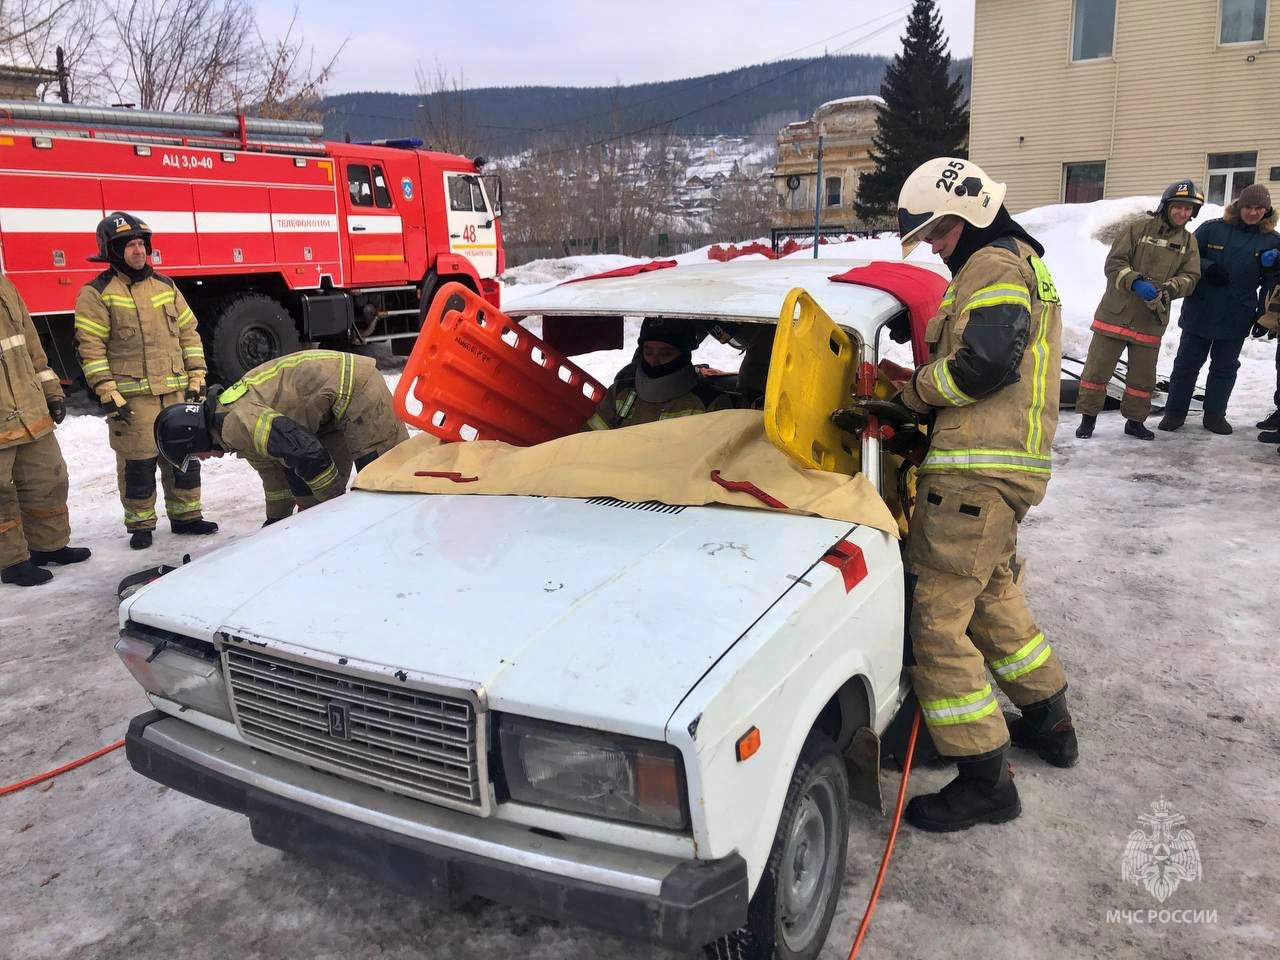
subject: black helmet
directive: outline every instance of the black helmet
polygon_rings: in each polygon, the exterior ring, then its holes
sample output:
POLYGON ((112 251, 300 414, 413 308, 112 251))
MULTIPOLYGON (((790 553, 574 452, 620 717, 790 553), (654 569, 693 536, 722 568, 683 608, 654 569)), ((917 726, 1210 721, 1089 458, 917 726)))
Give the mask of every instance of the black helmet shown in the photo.
POLYGON ((668 344, 686 354, 691 354, 707 334, 704 328, 696 327, 689 320, 661 317, 648 317, 642 323, 639 339, 641 346, 645 341, 654 340, 668 344))
POLYGON ((124 212, 117 211, 110 214, 100 222, 96 230, 96 237, 98 252, 96 256, 88 258, 90 262, 122 262, 124 246, 133 239, 140 238, 144 241, 148 257, 152 254, 151 230, 148 225, 135 216, 124 212))
POLYGON ((1193 209, 1192 218, 1196 216, 1205 201, 1204 195, 1191 179, 1183 179, 1170 184, 1162 193, 1159 212, 1164 213, 1169 205, 1173 203, 1185 203, 1191 205, 1193 209))
POLYGON ((194 454, 212 450, 214 445, 207 424, 204 403, 181 403, 168 406, 161 410, 154 423, 154 437, 159 456, 183 472, 194 454))

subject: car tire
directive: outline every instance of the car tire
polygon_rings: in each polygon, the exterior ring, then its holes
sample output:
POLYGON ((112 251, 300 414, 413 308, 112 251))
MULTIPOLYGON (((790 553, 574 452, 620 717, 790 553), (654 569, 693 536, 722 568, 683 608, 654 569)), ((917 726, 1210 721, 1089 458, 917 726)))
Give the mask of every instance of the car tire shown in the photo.
POLYGON ((208 346, 208 357, 214 382, 229 384, 240 378, 246 371, 264 362, 301 349, 301 342, 293 319, 283 305, 271 297, 259 294, 238 294, 217 301, 209 312, 214 325, 208 346))
POLYGON ((834 743, 825 735, 814 730, 806 742, 795 767, 765 870, 749 905, 746 925, 705 946, 705 956, 717 960, 810 960, 817 957, 826 939, 837 904, 845 869, 849 815, 849 786, 845 764, 834 743))

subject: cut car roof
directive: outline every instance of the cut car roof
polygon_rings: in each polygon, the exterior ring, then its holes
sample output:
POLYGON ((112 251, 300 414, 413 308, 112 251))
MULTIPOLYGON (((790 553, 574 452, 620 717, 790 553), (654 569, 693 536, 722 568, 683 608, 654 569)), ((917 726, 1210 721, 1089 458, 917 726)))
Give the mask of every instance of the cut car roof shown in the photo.
POLYGON ((857 284, 833 282, 827 278, 872 261, 795 258, 775 261, 756 260, 685 265, 628 276, 565 283, 523 298, 514 292, 502 309, 510 316, 547 315, 597 316, 656 316, 776 322, 785 297, 796 286, 805 289, 837 323, 858 333, 865 342, 871 342, 878 327, 904 307, 892 294, 857 284))

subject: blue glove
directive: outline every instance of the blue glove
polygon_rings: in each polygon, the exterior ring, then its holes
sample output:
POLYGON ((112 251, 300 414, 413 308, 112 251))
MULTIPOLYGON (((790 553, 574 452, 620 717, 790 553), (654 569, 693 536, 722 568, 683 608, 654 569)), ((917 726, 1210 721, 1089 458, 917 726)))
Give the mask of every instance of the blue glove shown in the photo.
POLYGON ((1266 269, 1270 269, 1276 266, 1277 262, 1280 262, 1280 250, 1272 248, 1262 252, 1259 259, 1262 267, 1266 269))
POLYGON ((1159 296, 1159 292, 1156 286, 1149 280, 1144 278, 1134 282, 1132 286, 1132 290, 1148 302, 1154 300, 1159 296))

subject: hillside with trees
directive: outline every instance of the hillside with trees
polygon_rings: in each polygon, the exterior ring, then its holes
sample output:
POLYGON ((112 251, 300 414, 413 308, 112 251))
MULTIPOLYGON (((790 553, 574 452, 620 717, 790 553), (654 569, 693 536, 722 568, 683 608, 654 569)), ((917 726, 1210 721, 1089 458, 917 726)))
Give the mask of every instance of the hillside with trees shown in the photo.
MULTIPOLYGON (((870 55, 847 55, 778 61, 705 76, 663 82, 609 87, 565 87, 531 86, 466 89, 461 83, 441 74, 429 78, 419 71, 417 93, 362 92, 328 96, 323 103, 327 137, 360 140, 388 137, 423 136, 433 127, 428 118, 449 112, 475 132, 471 141, 483 152, 500 155, 516 153, 550 139, 579 138, 628 131, 691 136, 719 134, 745 136, 773 135, 782 125, 809 116, 820 103, 846 96, 878 93, 890 58, 870 55)), ((956 61, 953 74, 968 88, 969 60, 956 61)))

